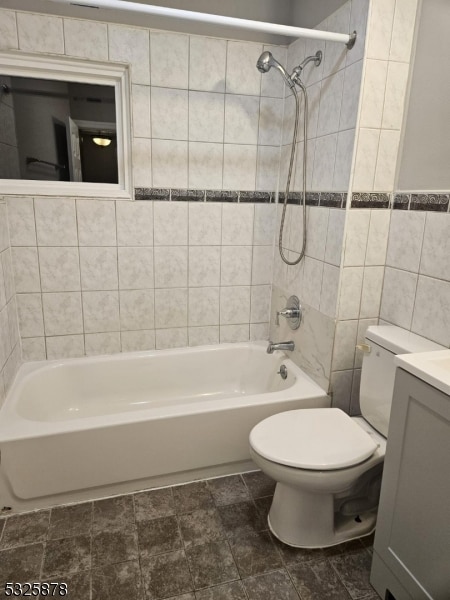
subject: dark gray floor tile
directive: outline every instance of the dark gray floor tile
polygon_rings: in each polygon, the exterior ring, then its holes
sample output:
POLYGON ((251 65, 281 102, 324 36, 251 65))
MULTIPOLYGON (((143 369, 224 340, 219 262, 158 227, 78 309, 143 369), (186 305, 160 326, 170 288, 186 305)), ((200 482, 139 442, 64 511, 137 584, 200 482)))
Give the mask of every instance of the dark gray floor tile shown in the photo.
POLYGON ((133 499, 131 495, 126 495, 95 501, 93 511, 93 532, 97 532, 105 530, 109 530, 126 529, 134 523, 134 512, 133 499))
POLYGON ((66 574, 87 570, 91 568, 91 543, 90 536, 80 536, 63 539, 48 541, 46 547, 42 574, 44 578, 52 577, 56 575, 66 574))
POLYGON ((49 525, 49 521, 50 511, 46 510, 36 512, 11 516, 6 521, 0 545, 0 549, 4 549, 11 548, 15 546, 31 544, 45 541, 49 525))
POLYGON ((0 542, 2 537, 2 536, 5 523, 6 520, 4 518, 0 518, 0 542))
POLYGON ((220 507, 218 509, 227 536, 231 536, 242 531, 261 531, 267 529, 267 524, 252 501, 248 501, 220 507))
POLYGON ((193 590, 192 581, 185 555, 183 549, 173 552, 159 555, 143 559, 141 559, 141 568, 144 586, 147 600, 154 600, 162 598, 167 598, 184 594, 193 590))
POLYGON ((182 543, 177 520, 175 516, 169 516, 163 518, 140 522, 137 524, 139 544, 139 551, 142 557, 146 557, 167 552, 174 551, 182 547, 182 543))
POLYGON ((359 551, 355 551, 331 558, 330 561, 336 572, 353 599, 358 599, 373 593, 374 591, 369 581, 372 557, 368 551, 364 548, 359 551))
POLYGON ((231 504, 242 501, 249 500, 249 495, 246 487, 240 475, 233 475, 229 476, 208 480, 208 486, 213 497, 214 501, 217 506, 231 504))
MULTIPOLYGON (((278 570, 269 573, 244 579, 243 583, 249 600, 299 600, 299 596, 285 570, 278 570)), ((315 600, 322 600, 320 596, 316 596, 315 600)))
POLYGON ((373 533, 368 536, 361 538, 360 541, 365 548, 372 554, 373 552, 373 545, 374 541, 375 533, 373 533))
POLYGON ((267 522, 268 515, 272 504, 273 496, 268 496, 255 499, 254 502, 258 511, 261 515, 265 522, 267 522))
POLYGON ((185 551, 189 562, 190 570, 192 574, 195 589, 200 589, 239 579, 239 574, 228 544, 225 540, 220 542, 213 542, 201 545, 192 546, 185 551))
POLYGON ((201 481, 173 487, 173 493, 176 512, 180 514, 191 512, 195 510, 214 508, 213 498, 205 481, 201 481))
POLYGON ((216 509, 206 510, 200 509, 186 514, 180 515, 179 520, 181 532, 185 547, 192 545, 205 543, 221 539, 225 534, 219 514, 216 509))
POLYGON ((233 556, 241 577, 243 578, 270 571, 282 566, 282 561, 272 542, 269 532, 260 532, 243 535, 239 535, 229 540, 230 545, 233 556))
POLYGON ((289 565, 288 570, 302 600, 350 600, 350 597, 328 560, 305 563, 297 563, 289 565))
POLYGON ((0 589, 3 590, 6 582, 18 582, 39 581, 40 574, 44 550, 44 545, 40 543, 0 551, 0 589))
POLYGON ((329 558, 339 556, 345 553, 360 552, 364 547, 360 539, 355 539, 323 549, 328 559, 329 558))
POLYGON ((90 534, 92 525, 93 502, 86 503, 69 506, 56 507, 51 509, 50 524, 48 534, 48 539, 59 539, 79 535, 90 534))
POLYGON ((272 534, 271 535, 274 543, 284 563, 288 565, 298 562, 305 562, 323 560, 327 558, 327 549, 317 548, 319 549, 295 548, 283 543, 272 534))
POLYGON ((172 488, 163 488, 140 493, 134 495, 136 517, 136 521, 142 521, 169 516, 175 514, 173 498, 172 488))
POLYGON ((139 564, 138 561, 134 561, 110 565, 92 570, 92 600, 143 600, 144 597, 139 564))
POLYGON ((92 535, 92 568, 115 563, 132 561, 138 559, 138 552, 137 533, 133 527, 128 530, 105 531, 92 535))
POLYGON ((248 489, 250 493, 253 498, 259 498, 267 496, 272 496, 275 490, 276 482, 270 478, 265 474, 261 471, 253 471, 255 472, 243 473, 242 476, 248 489))
POLYGON ((247 600, 241 581, 233 581, 233 582, 209 588, 202 590, 196 591, 195 596, 196 600, 247 600))
MULTIPOLYGON (((58 581, 67 584, 67 595, 63 596, 69 600, 90 600, 91 596, 91 571, 84 571, 79 573, 69 574, 65 574, 58 577, 58 581)), ((39 596, 39 598, 51 598, 51 593, 39 596)), ((58 591, 64 588, 56 588, 56 592, 53 597, 60 597, 58 591)), ((51 583, 51 579, 42 583, 51 583)), ((54 589, 51 586, 50 591, 54 589)))

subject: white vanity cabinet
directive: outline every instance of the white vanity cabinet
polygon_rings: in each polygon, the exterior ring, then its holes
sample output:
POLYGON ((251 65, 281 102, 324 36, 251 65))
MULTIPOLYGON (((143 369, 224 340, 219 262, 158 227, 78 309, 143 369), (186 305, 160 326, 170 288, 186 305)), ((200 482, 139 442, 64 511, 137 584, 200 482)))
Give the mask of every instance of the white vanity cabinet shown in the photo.
POLYGON ((450 600, 450 396, 404 369, 409 367, 398 359, 397 364, 403 368, 397 368, 375 541, 371 577, 371 583, 383 600, 450 600))

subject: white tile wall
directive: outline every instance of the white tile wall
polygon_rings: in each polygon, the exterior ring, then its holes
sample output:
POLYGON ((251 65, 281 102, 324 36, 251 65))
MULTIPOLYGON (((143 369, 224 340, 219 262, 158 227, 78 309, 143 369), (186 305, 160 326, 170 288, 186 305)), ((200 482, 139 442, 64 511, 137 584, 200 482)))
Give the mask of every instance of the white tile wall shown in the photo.
MULTIPOLYGON (((28 356, 92 354, 105 351, 130 350, 267 337, 272 276, 272 242, 276 224, 275 207, 265 205, 146 202, 133 203, 92 200, 26 199, 9 201, 12 246, 29 259, 22 271, 17 265, 18 301, 22 335, 28 356), (63 280, 36 273, 36 262, 42 259, 52 258, 67 273, 63 280)), ((130 62, 133 87, 134 165, 137 184, 144 186, 240 189, 276 189, 280 151, 283 81, 273 71, 262 77, 254 65, 263 48, 260 44, 236 42, 108 25, 108 46, 103 23, 91 26, 94 43, 81 44, 77 35, 78 21, 57 19, 65 33, 62 52, 130 62)), ((305 75, 310 101, 310 118, 307 179, 310 189, 345 191, 349 182, 360 85, 368 0, 351 0, 319 27, 347 31, 349 25, 359 31, 357 46, 350 52, 331 44, 295 42, 290 48, 268 47, 281 62, 293 66, 318 49, 324 50, 324 61, 319 69, 308 65, 305 75)), ((339 287, 345 213, 336 209, 308 208, 310 236, 305 263, 297 269, 283 267, 275 254, 274 278, 283 290, 292 289, 308 300, 310 317, 298 360, 327 387, 329 379, 339 287), (313 364, 319 347, 322 364, 313 364)), ((348 293, 350 300, 342 315, 350 320, 342 328, 357 330, 374 307, 363 300, 370 296, 385 257, 385 222, 371 216, 364 231, 370 241, 363 261, 349 258, 341 282, 357 280, 358 290, 341 290, 341 299, 348 293)), ((293 209, 285 240, 291 259, 299 252, 301 218, 299 209, 293 209)), ((386 112, 380 114, 386 125, 397 124, 400 91, 392 86, 386 112)), ((14 46, 14 13, 7 12, 5 38, 14 46)), ((301 189, 302 166, 298 155, 293 189, 301 189)), ((368 168, 371 186, 376 178, 379 131, 373 165, 368 168)), ((35 37, 35 51, 46 51, 43 35, 35 37)), ((289 119, 285 117, 283 144, 289 141, 289 119)), ((347 370, 347 360, 335 369, 347 370)), ((287 148, 280 153, 286 164, 287 148)), ((44 30, 56 24, 43 23, 44 30)))
POLYGON ((12 258, 7 220, 7 209, 5 201, 0 197, 0 407, 2 404, 6 393, 10 387, 21 362, 21 349, 18 325, 18 309, 16 299, 16 293, 12 272, 13 274, 12 258))
POLYGON ((387 209, 352 209, 346 211, 345 239, 341 244, 343 250, 338 315, 339 319, 337 323, 332 366, 331 384, 333 393, 333 405, 355 414, 359 414, 359 382, 361 363, 360 352, 355 349, 356 344, 364 342, 364 332, 369 325, 377 324, 380 315, 383 284, 389 276, 385 271, 385 267, 391 211, 387 209))
MULTIPOLYGON (((366 26, 369 4, 367 0, 350 0, 316 27, 320 29, 348 33, 354 25, 358 30, 358 41, 354 48, 349 51, 338 44, 298 40, 288 47, 288 63, 291 69, 301 62, 305 56, 314 54, 320 49, 323 53, 323 59, 319 68, 308 64, 303 73, 303 79, 307 87, 309 109, 307 161, 307 183, 308 189, 320 191, 346 191, 349 184, 357 118, 363 65, 363 54, 366 26)), ((293 96, 286 99, 283 133, 284 154, 281 165, 287 162, 288 146, 291 142, 294 111, 293 96)), ((293 187, 296 191, 301 190, 303 173, 302 157, 303 147, 299 145, 297 156, 297 165, 293 187)), ((286 175, 282 172, 279 185, 283 188, 286 175)), ((303 140, 303 128, 301 124, 299 132, 299 140, 303 140)))
POLYGON ((450 214, 393 210, 387 256, 387 264, 381 303, 381 317, 384 321, 401 326, 445 346, 450 347, 450 271, 448 265, 450 230, 450 214))
POLYGON ((190 60, 189 71, 189 88, 193 90, 207 91, 225 93, 227 41, 220 39, 205 38, 196 36, 190 37, 190 51, 189 56, 190 60))
POLYGON ((428 212, 426 216, 422 250, 420 264, 420 273, 427 276, 450 281, 450 266, 449 262, 450 250, 450 238, 449 234, 450 228, 450 215, 428 212))
MULTIPOLYGON (((0 47, 39 53, 59 54, 91 60, 123 62, 130 65, 132 88, 133 165, 134 185, 138 187, 225 188, 255 190, 258 186, 262 189, 276 189, 278 177, 256 178, 257 144, 275 147, 279 144, 279 134, 283 113, 285 86, 279 75, 273 72, 263 78, 256 68, 256 61, 263 50, 262 44, 193 36, 120 25, 42 15, 0 10, 0 47), (187 141, 217 143, 217 147, 200 147, 187 141)), ((270 50, 285 64, 287 56, 286 47, 271 46, 270 50)), ((273 152, 271 158, 278 172, 279 156, 273 152)))
MULTIPOLYGON (((10 198, 0 205, 1 215, 0 242, 3 249, 0 265, 0 300, 3 321, 0 326, 8 328, 7 302, 13 307, 15 277, 18 317, 25 359, 66 357, 123 351, 168 347, 249 339, 251 324, 253 340, 259 335, 267 336, 270 304, 275 205, 192 202, 111 201, 40 198, 10 198), (13 245, 10 250, 6 216, 7 206, 11 216, 9 223, 13 245), (67 228, 69 235, 64 241, 58 230, 57 223, 67 228)), ((8 344, 0 350, 1 360, 11 353, 12 347, 8 344)))
POLYGON ((396 324, 406 329, 410 329, 413 314, 418 275, 413 273, 392 268, 386 267, 380 315, 382 319, 396 324))
POLYGON ((12 11, 6 11, 6 10, 2 12, 2 17, 0 20, 0 47, 2 50, 17 49, 18 47, 17 24, 16 17, 16 13, 12 11))
MULTIPOLYGON (((339 282, 339 268, 341 261, 341 256, 345 219, 345 210, 322 207, 307 207, 307 241, 305 258, 297 267, 287 266, 281 262, 277 246, 275 250, 273 283, 286 292, 289 296, 294 293, 305 303, 317 310, 332 318, 336 316, 339 282)), ((303 210, 301 206, 290 205, 286 213, 285 226, 283 237, 283 246, 289 260, 293 261, 298 257, 302 247, 303 235, 303 210)), ((282 208, 278 207, 278 216, 277 237, 282 208)))
POLYGON ((227 49, 226 76, 226 89, 227 93, 240 94, 259 95, 261 83, 261 74, 255 67, 257 61, 263 49, 262 45, 245 42, 229 41, 227 49))
POLYGON ((179 88, 180 89, 187 89, 188 85, 189 71, 189 36, 180 34, 160 32, 152 32, 150 36, 151 78, 151 83, 155 86, 179 88))
POLYGON ((276 322, 276 311, 285 307, 289 293, 274 284, 272 294, 270 329, 270 339, 277 341, 294 340, 296 348, 290 357, 324 389, 328 389, 329 385, 332 353, 335 328, 335 321, 318 310, 306 304, 303 305, 303 318, 299 329, 292 331, 288 326, 285 319, 280 319, 278 326, 276 322))
POLYGON ((94 60, 108 60, 108 38, 107 25, 103 23, 90 22, 85 20, 64 19, 63 23, 64 27, 64 33, 65 51, 68 55, 94 60))
POLYGON ((131 70, 131 79, 134 84, 150 85, 150 73, 149 32, 143 29, 139 29, 117 25, 108 25, 109 60, 128 63, 131 70))
POLYGON ((393 192, 395 184, 395 171, 399 149, 400 133, 404 113, 414 31, 418 6, 417 0, 378 0, 371 3, 367 33, 367 45, 360 107, 359 130, 352 187, 353 191, 370 191, 393 192))
POLYGON ((224 108, 225 94, 193 91, 189 91, 189 139, 193 142, 214 142, 219 143, 223 142, 224 136, 224 108))
POLYGON ((419 212, 409 211, 403 212, 394 210, 392 214, 389 236, 389 240, 387 252, 386 265, 392 267, 413 272, 418 272, 421 256, 425 223, 427 216, 425 212, 419 212))
POLYGON ((24 51, 57 54, 64 54, 64 47, 63 19, 47 15, 38 15, 26 13, 17 13, 17 24, 19 44, 19 49, 24 51))

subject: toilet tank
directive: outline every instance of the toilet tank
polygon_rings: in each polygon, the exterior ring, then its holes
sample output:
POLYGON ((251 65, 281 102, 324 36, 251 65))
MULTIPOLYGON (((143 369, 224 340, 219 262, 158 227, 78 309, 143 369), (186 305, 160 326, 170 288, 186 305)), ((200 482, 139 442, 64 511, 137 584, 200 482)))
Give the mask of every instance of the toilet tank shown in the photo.
POLYGON ((370 352, 365 352, 363 358, 360 389, 360 408, 363 416, 378 432, 387 438, 396 367, 393 360, 395 355, 444 349, 444 347, 409 331, 396 326, 370 326, 366 333, 366 343, 370 348, 370 352))

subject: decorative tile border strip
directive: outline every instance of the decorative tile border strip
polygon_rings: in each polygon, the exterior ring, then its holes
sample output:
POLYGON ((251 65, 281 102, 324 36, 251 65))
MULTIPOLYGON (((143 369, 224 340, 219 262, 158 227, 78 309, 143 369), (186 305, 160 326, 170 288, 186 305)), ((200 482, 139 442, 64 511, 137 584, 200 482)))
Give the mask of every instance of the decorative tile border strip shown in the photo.
POLYGON ((182 189, 171 189, 171 201, 193 201, 202 202, 204 201, 205 193, 203 190, 199 190, 193 189, 194 190, 182 189))
POLYGON ((383 193, 352 193, 351 208, 391 208, 395 210, 409 210, 424 211, 449 212, 450 202, 450 193, 447 194, 402 192, 393 194, 383 193))
POLYGON ((239 194, 239 202, 256 203, 266 203, 275 202, 275 193, 264 192, 240 191, 239 194))
POLYGON ((401 194, 395 194, 394 199, 393 208, 403 210, 427 211, 444 212, 449 212, 450 202, 450 194, 416 193, 403 193, 401 194))
POLYGON ((398 210, 409 210, 410 196, 406 194, 395 194, 394 196, 392 208, 398 210))
POLYGON ((352 193, 351 208, 358 208, 383 209, 390 208, 391 202, 391 194, 385 193, 363 193, 360 192, 356 193, 352 193))
POLYGON ((224 191, 216 190, 206 190, 205 195, 205 200, 208 202, 239 202, 239 197, 240 191, 230 191, 222 190, 224 191))
MULTIPOLYGON (((200 190, 157 188, 135 188, 135 200, 177 201, 252 203, 274 203, 276 199, 276 192, 221 190, 200 190)), ((351 208, 357 208, 407 210, 445 212, 450 212, 450 192, 442 194, 430 193, 398 193, 356 192, 352 194, 351 208)), ((334 208, 345 208, 347 193, 343 192, 306 192, 306 205, 334 208)), ((288 205, 302 205, 302 192, 293 192, 289 194, 288 205)), ((278 196, 279 202, 284 202, 284 192, 280 192, 278 196)))
POLYGON ((347 193, 327 192, 320 192, 320 206, 328 207, 333 208, 345 208, 345 204, 347 195, 347 193))
POLYGON ((135 200, 170 200, 170 189, 148 188, 135 188, 135 200))
POLYGON ((135 200, 142 200, 175 201, 218 202, 228 202, 269 203, 275 201, 275 192, 240 191, 228 190, 208 190, 186 189, 170 189, 148 188, 135 188, 135 200))
MULTIPOLYGON (((306 202, 307 206, 315 206, 339 208, 344 208, 345 206, 346 193, 336 192, 306 192, 306 202)), ((288 203, 290 205, 301 205, 303 196, 302 192, 293 192, 289 194, 288 203)), ((284 202, 285 193, 281 192, 279 194, 279 201, 284 202)))
MULTIPOLYGON (((177 189, 149 188, 135 188, 135 200, 173 201, 219 202, 252 203, 274 203, 276 200, 276 192, 246 191, 220 190, 199 190, 177 189)), ((345 208, 346 193, 336 192, 307 192, 306 197, 306 204, 309 206, 319 206, 337 208, 345 208)), ((302 193, 298 192, 293 192, 289 194, 288 204, 293 205, 302 205, 302 193)), ((285 194, 281 192, 279 195, 279 202, 283 202, 285 194)))

